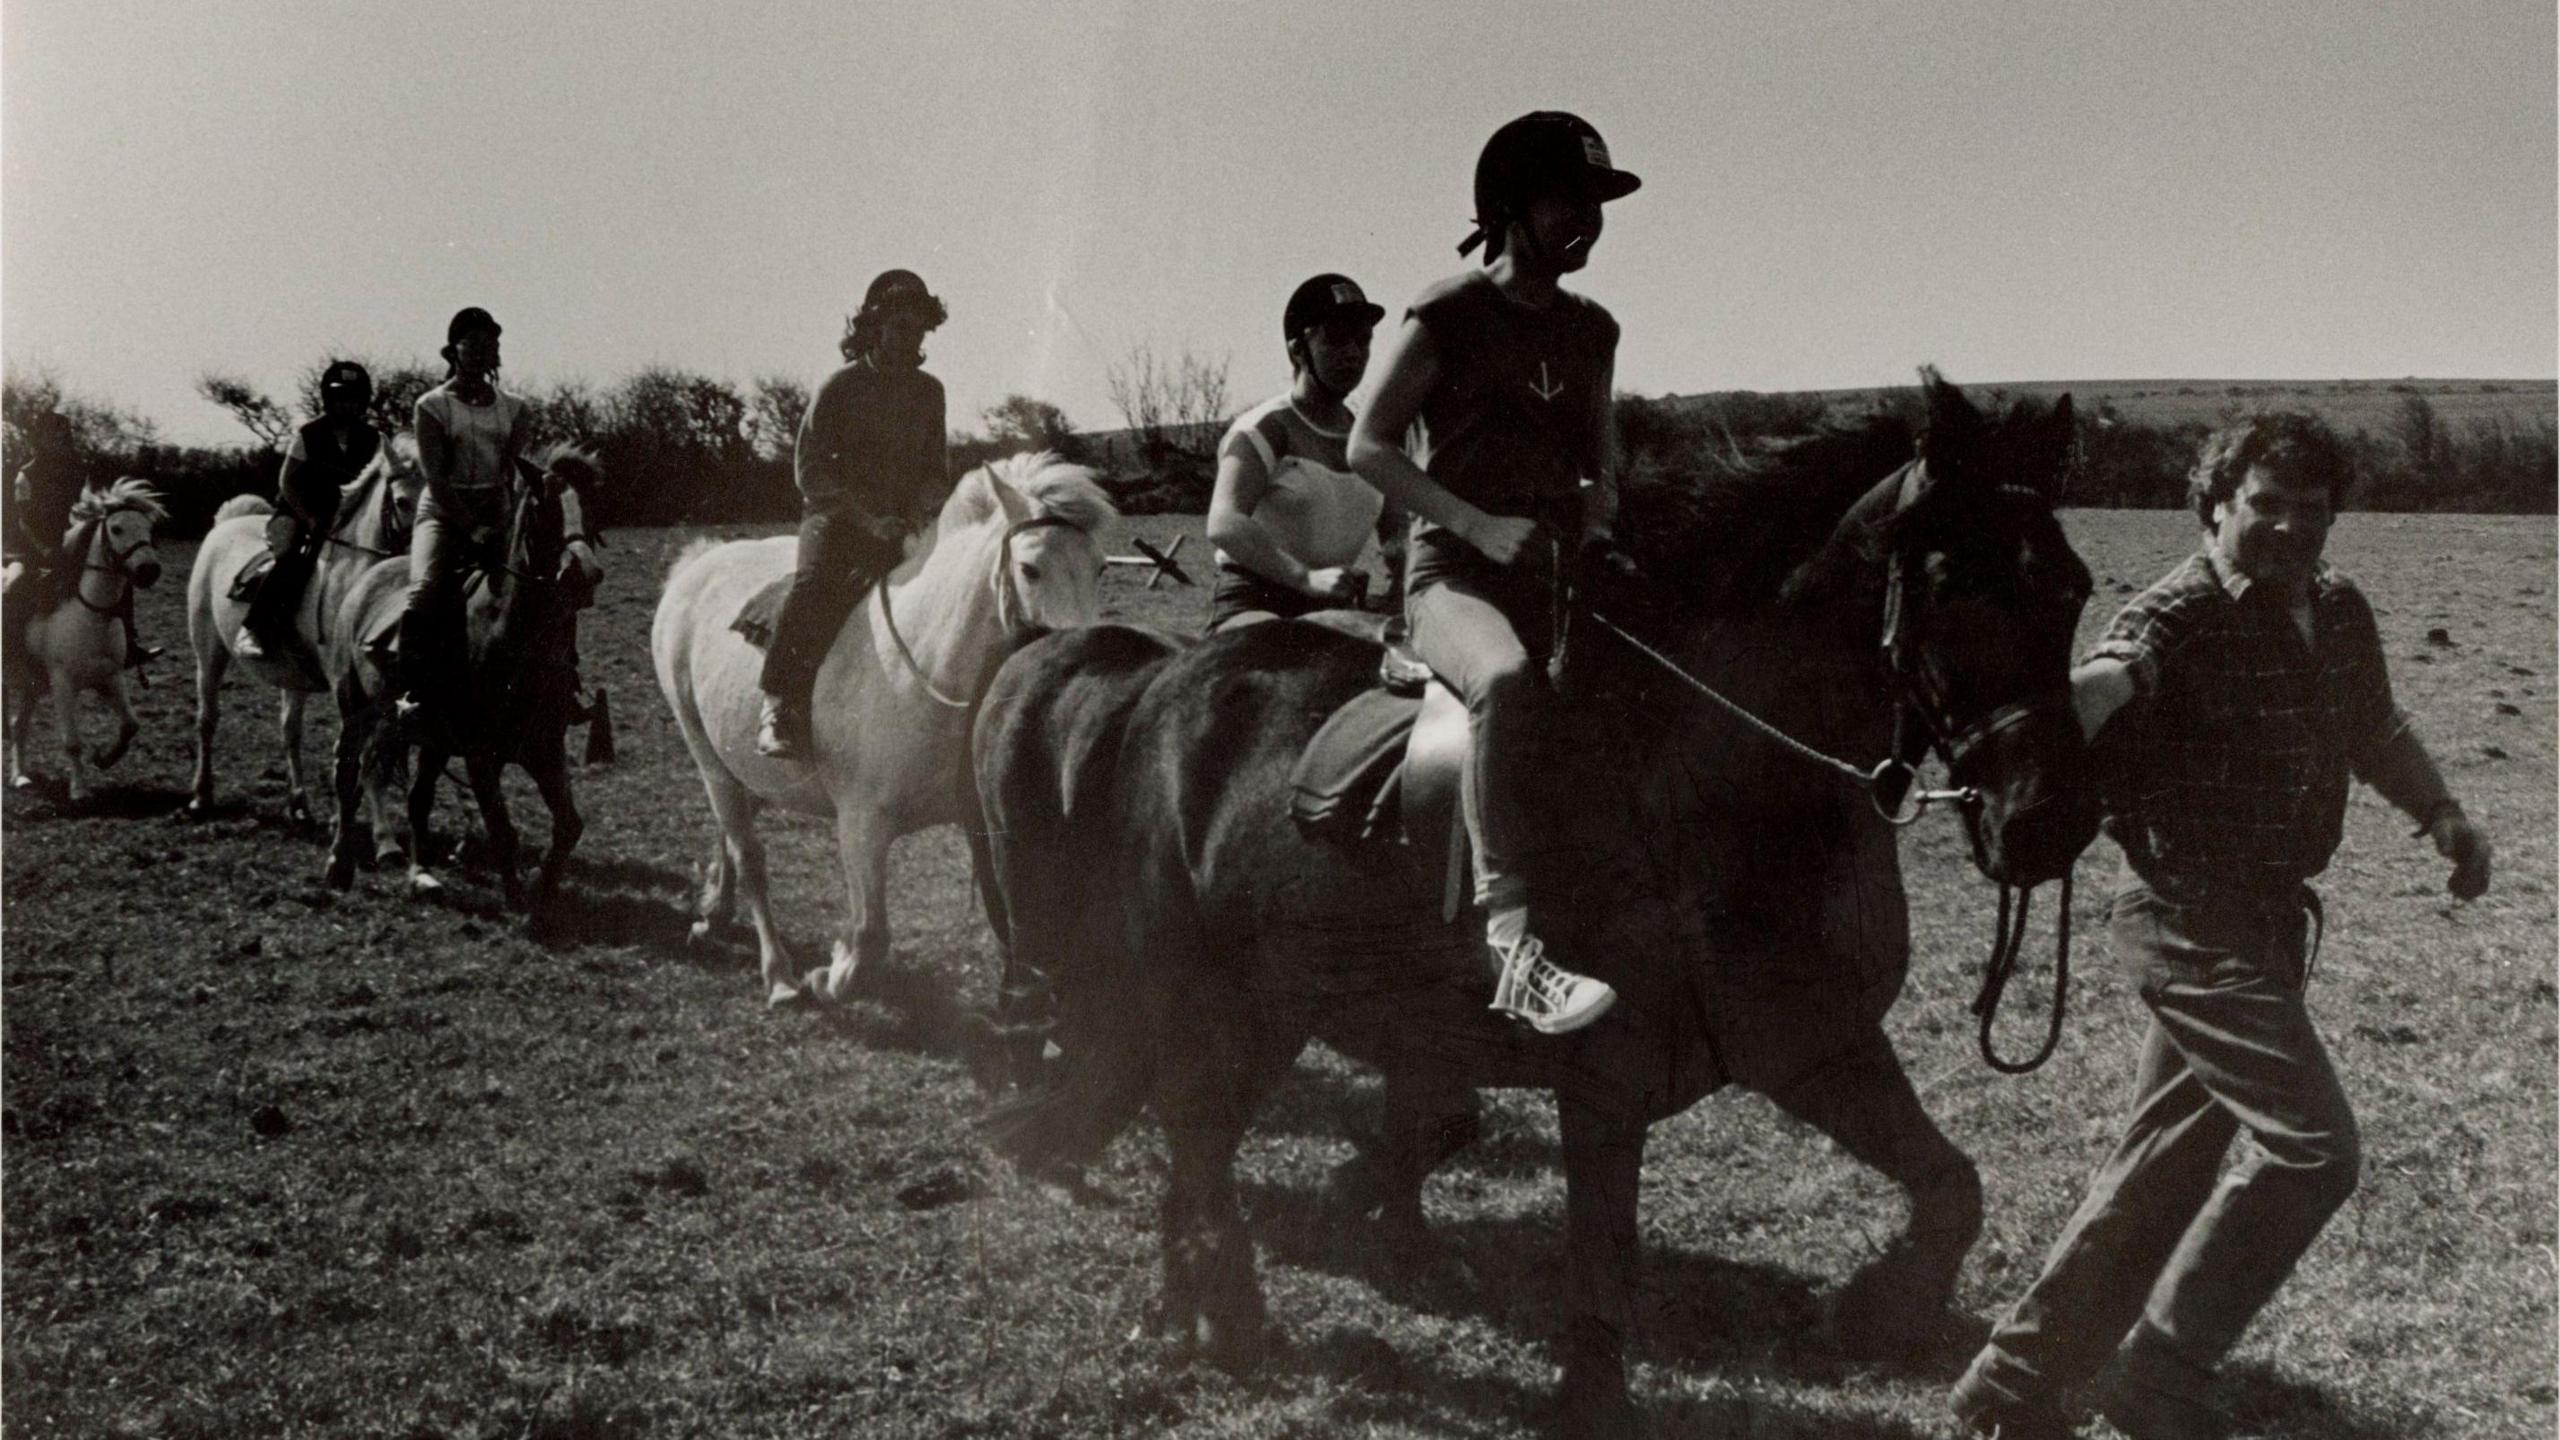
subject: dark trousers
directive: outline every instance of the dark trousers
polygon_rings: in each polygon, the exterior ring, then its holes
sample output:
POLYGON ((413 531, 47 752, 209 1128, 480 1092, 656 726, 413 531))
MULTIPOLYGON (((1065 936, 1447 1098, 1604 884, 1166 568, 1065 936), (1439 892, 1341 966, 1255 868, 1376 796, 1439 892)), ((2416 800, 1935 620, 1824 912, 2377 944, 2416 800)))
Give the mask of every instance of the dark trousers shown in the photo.
POLYGON ((294 626, 294 617, 319 560, 320 537, 298 517, 281 511, 270 518, 267 528, 268 546, 276 559, 251 599, 243 620, 244 627, 263 641, 288 637, 294 626))
POLYGON ((2048 1400, 2092 1377, 2121 1343, 2138 1379, 2190 1393, 2199 1390, 2355 1186, 2360 1162, 2357 1123, 2304 1003, 2306 917, 2298 901, 2202 906, 2177 906, 2137 883, 2118 894, 2110 921, 2113 953, 2131 972, 2152 1015, 2125 1130, 2027 1293, 1995 1328, 1973 1371, 1981 1379, 2019 1399, 2048 1400), (2221 1166, 2230 1142, 2245 1135, 2246 1152, 2226 1173, 2221 1166))
POLYGON ((817 673, 852 610, 872 583, 895 567, 903 553, 895 542, 878 539, 842 512, 813 508, 805 513, 798 532, 798 554, 791 582, 777 616, 760 681, 764 693, 786 704, 807 705, 817 673))

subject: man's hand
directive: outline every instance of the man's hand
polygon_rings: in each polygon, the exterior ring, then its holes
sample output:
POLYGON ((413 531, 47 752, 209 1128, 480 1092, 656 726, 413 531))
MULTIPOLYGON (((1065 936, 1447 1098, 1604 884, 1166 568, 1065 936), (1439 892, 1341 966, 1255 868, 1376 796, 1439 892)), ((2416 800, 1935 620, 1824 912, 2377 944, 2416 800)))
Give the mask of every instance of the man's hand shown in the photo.
POLYGON ((1510 565, 1516 561, 1538 529, 1536 522, 1522 517, 1483 515, 1470 525, 1463 538, 1497 564, 1510 565))
POLYGON ((1613 536, 1606 530, 1591 529, 1585 532, 1581 540, 1576 567, 1586 575, 1604 576, 1612 580, 1632 580, 1640 574, 1640 567, 1633 557, 1616 547, 1613 536))
POLYGON ((2441 856, 2455 863, 2447 882, 2448 892, 2461 900, 2474 900, 2486 892, 2491 875, 2493 847, 2485 835, 2458 807, 2447 805, 2430 825, 2427 833, 2441 856))

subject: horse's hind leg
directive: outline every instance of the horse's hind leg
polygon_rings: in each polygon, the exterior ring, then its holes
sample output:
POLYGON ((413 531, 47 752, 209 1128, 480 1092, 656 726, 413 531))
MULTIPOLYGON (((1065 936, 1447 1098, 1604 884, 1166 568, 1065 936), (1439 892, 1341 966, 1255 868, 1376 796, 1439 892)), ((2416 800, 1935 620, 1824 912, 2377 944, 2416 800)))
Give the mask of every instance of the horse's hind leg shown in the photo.
POLYGON ((78 691, 69 684, 57 684, 52 688, 60 737, 60 745, 69 769, 69 796, 73 801, 85 800, 90 792, 84 768, 84 755, 80 739, 78 715, 78 691))
POLYGON ((279 723, 288 786, 285 807, 286 818, 297 823, 309 823, 311 816, 303 766, 304 716, 307 695, 299 690, 288 688, 280 692, 279 723))
POLYGON ((361 771, 374 737, 374 728, 364 717, 342 710, 339 731, 333 753, 333 792, 336 804, 329 856, 324 873, 324 882, 332 888, 345 889, 352 885, 356 864, 356 821, 362 798, 361 771))
POLYGON ((422 744, 415 751, 415 772, 411 775, 407 803, 409 822, 409 887, 413 893, 424 894, 442 890, 442 883, 429 868, 432 845, 431 824, 437 788, 449 756, 442 750, 422 744))
POLYGON ((1857 1159, 1900 1185, 1908 1198, 1911 1214, 1901 1235, 1851 1277, 1834 1303, 1834 1325, 1844 1350, 1859 1359, 1908 1361, 1929 1345, 1942 1327, 1962 1263, 1983 1226, 1982 1189, 1976 1165, 1944 1134, 1923 1107, 1898 1056, 1880 1028, 1873 1028, 1860 1044, 1841 1059, 1769 1095, 1782 1109, 1823 1131, 1857 1159))
POLYGON ((1253 1243, 1239 1203, 1234 1174, 1235 1156, 1254 1114, 1288 1070, 1308 1031, 1306 1027, 1267 1028, 1243 993, 1228 992, 1184 1020, 1185 1042, 1159 1072, 1153 1100, 1165 1127, 1171 1161, 1163 1224, 1165 1287, 1162 1320, 1170 1338, 1216 1364, 1236 1370, 1254 1363, 1264 1350, 1267 1313, 1257 1274, 1253 1243))
POLYGON ((738 867, 728 840, 716 824, 699 875, 701 885, 696 904, 696 918, 688 931, 688 944, 698 944, 712 939, 734 918, 738 886, 738 867))
POLYGON ((705 883, 699 916, 688 937, 697 942, 708 939, 727 912, 733 897, 745 907, 759 942, 759 973, 769 1006, 797 999, 801 993, 794 961, 771 915, 766 854, 755 824, 760 802, 711 757, 696 753, 717 830, 711 876, 705 883), (729 880, 724 883, 720 873, 725 869, 729 880))
POLYGON ((219 689, 231 656, 209 619, 201 619, 190 625, 196 664, 195 767, 185 814, 199 818, 209 814, 213 803, 213 747, 219 716, 219 689))

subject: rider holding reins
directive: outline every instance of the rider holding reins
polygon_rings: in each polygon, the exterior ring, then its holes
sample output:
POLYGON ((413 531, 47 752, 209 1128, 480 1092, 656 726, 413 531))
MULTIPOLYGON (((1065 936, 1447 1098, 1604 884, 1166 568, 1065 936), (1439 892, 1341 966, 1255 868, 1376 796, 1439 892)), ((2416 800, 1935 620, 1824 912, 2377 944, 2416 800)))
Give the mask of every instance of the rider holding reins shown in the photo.
POLYGON ((319 382, 320 414, 298 429, 283 460, 277 483, 277 506, 267 525, 268 546, 275 560, 248 607, 234 653, 251 660, 293 646, 294 617, 334 524, 342 490, 379 455, 383 438, 368 418, 374 391, 368 371, 353 360, 338 360, 325 367, 319 382))
POLYGON ((1554 964, 1531 927, 1525 865, 1538 828, 1527 809, 1552 699, 1543 664, 1551 648, 1557 571, 1569 548, 1608 541, 1617 504, 1610 411, 1618 323, 1598 304, 1559 288, 1559 278, 1582 268, 1602 230, 1602 204, 1636 190, 1639 177, 1614 168, 1597 130, 1573 114, 1541 110, 1503 125, 1481 151, 1474 182, 1477 229, 1459 248, 1462 256, 1483 243, 1488 267, 1432 285, 1408 310, 1374 399, 1355 421, 1348 449, 1354 469, 1416 518, 1409 550, 1407 614, 1414 649, 1468 704, 1471 737, 1461 796, 1497 980, 1494 1006, 1552 1034, 1594 1021, 1616 998, 1609 985, 1554 964), (1416 461, 1401 446, 1416 421, 1422 429, 1416 461))
MULTIPOLYGON (((12 480, 5 552, 23 561, 27 569, 12 590, 8 629, 15 644, 17 625, 64 602, 77 591, 90 532, 87 526, 72 534, 74 507, 90 488, 76 430, 68 415, 50 408, 34 419, 29 438, 34 452, 12 480)), ((143 647, 139 641, 129 592, 116 610, 125 632, 127 668, 136 668, 163 653, 163 647, 143 647)))
POLYGON ((1218 548, 1210 630, 1358 605, 1365 597, 1365 578, 1354 568, 1371 541, 1384 503, 1379 492, 1352 472, 1345 452, 1353 417, 1345 399, 1366 373, 1372 331, 1384 314, 1348 277, 1327 272, 1298 285, 1284 308, 1284 336, 1294 373, 1291 389, 1239 415, 1220 444, 1220 461, 1207 518, 1207 537, 1218 548))
POLYGON ((418 398, 413 419, 424 486, 412 525, 409 598, 399 625, 403 694, 397 705, 401 716, 415 715, 429 696, 456 692, 463 645, 461 603, 465 549, 503 534, 507 491, 529 438, 529 408, 522 398, 498 388, 493 378, 500 365, 500 326, 487 310, 472 305, 454 314, 442 354, 449 366, 449 379, 418 398))
POLYGON ((923 337, 947 319, 947 308, 911 270, 891 269, 874 278, 839 347, 847 363, 822 384, 801 423, 794 451, 795 481, 805 502, 795 569, 778 617, 760 680, 765 694, 757 745, 761 753, 778 759, 805 759, 813 745, 810 710, 816 675, 851 610, 871 586, 900 563, 904 540, 931 524, 952 488, 946 453, 944 390, 939 380, 921 369, 923 337))

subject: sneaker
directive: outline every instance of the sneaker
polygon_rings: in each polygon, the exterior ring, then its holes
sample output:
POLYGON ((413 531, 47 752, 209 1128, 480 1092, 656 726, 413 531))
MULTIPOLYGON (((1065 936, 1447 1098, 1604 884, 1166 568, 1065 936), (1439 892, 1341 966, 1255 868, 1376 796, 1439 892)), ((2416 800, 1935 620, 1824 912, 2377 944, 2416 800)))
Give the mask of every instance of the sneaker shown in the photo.
POLYGON ((1543 1034, 1562 1034, 1577 1030, 1600 1018, 1616 1000, 1614 989, 1605 983, 1565 969, 1545 959, 1542 942, 1525 932, 1516 944, 1505 946, 1490 941, 1503 965, 1491 1009, 1519 1018, 1543 1034))
POLYGON ((797 760, 805 758, 811 744, 810 719, 807 707, 790 704, 768 695, 763 702, 757 739, 757 751, 768 758, 797 760))
POLYGON ((257 660, 267 658, 269 653, 267 648, 250 629, 245 626, 238 632, 232 649, 235 657, 244 660, 257 660))

